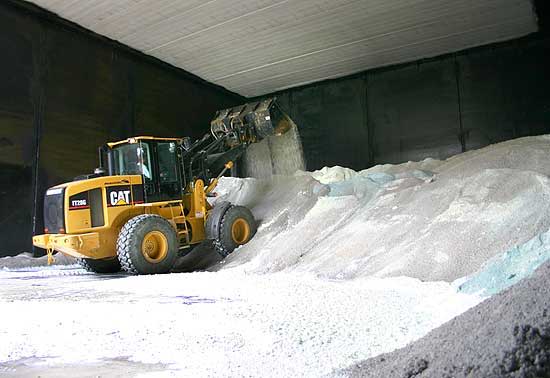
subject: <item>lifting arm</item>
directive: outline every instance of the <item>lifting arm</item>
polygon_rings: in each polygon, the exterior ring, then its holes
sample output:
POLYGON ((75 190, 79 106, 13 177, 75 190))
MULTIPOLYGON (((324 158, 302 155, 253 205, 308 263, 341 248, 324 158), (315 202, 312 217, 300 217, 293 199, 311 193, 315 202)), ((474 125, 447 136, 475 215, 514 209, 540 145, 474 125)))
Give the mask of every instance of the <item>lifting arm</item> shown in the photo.
POLYGON ((183 165, 192 180, 201 179, 208 183, 207 192, 211 192, 218 180, 246 150, 250 144, 259 142, 269 136, 282 134, 289 130, 293 124, 289 117, 282 111, 274 98, 268 99, 218 111, 215 118, 211 123, 211 132, 187 147, 182 147, 182 159, 183 165))

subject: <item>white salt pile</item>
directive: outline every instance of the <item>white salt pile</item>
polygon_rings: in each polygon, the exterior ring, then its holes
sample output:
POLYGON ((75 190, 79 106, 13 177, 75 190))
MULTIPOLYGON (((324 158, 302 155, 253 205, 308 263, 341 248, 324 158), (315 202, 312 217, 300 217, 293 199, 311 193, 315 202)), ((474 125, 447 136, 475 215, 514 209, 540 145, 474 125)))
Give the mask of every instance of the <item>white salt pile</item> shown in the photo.
POLYGON ((526 242, 550 228, 550 135, 517 139, 459 155, 444 161, 429 159, 422 162, 379 166, 359 172, 339 167, 327 168, 311 173, 301 172, 289 177, 274 177, 272 181, 251 179, 223 179, 218 191, 223 199, 249 206, 262 223, 255 238, 228 258, 224 267, 237 267, 252 272, 296 271, 314 273, 322 277, 344 279, 366 276, 407 276, 429 281, 445 280, 449 282, 477 271, 492 257, 526 242))
MULTIPOLYGON (((25 268, 38 267, 42 268, 48 264, 47 260, 47 256, 38 257, 34 257, 32 253, 24 252, 14 256, 0 257, 0 269, 5 270, 15 270, 25 268)), ((51 265, 72 265, 76 264, 76 260, 69 256, 64 255, 60 253, 56 253, 54 257, 54 261, 51 265)))

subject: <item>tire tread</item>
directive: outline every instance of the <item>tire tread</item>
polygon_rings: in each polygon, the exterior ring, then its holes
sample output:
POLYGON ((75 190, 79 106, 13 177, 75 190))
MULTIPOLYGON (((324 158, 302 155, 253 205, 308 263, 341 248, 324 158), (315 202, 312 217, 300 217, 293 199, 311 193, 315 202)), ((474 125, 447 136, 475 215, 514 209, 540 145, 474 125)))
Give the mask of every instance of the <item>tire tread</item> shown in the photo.
POLYGON ((236 208, 246 209, 252 219, 251 218, 252 223, 250 225, 251 229, 251 233, 250 240, 255 235, 256 229, 256 225, 252 222, 254 222, 254 218, 250 212, 246 207, 240 206, 231 205, 225 212, 220 221, 219 233, 218 238, 213 240, 213 245, 215 250, 223 259, 233 252, 234 248, 229 247, 227 242, 224 242, 224 235, 226 235, 228 225, 228 218, 232 211, 235 211, 236 208))
POLYGON ((136 275, 140 273, 133 262, 131 258, 132 251, 131 250, 132 235, 135 235, 137 227, 148 219, 156 218, 165 219, 155 214, 143 214, 136 216, 125 223, 120 232, 116 244, 116 248, 118 257, 122 270, 128 273, 136 275))

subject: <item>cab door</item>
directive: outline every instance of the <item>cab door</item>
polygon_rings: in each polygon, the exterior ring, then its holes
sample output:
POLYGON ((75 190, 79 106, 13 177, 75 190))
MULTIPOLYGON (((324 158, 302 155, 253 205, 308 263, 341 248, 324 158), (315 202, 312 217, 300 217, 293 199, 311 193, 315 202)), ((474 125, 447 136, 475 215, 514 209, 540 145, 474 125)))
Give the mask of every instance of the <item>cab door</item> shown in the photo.
POLYGON ((156 152, 156 163, 158 175, 158 186, 159 200, 174 200, 182 198, 182 188, 181 173, 179 168, 177 150, 177 144, 173 141, 157 141, 155 146, 156 152))
POLYGON ((148 141, 140 141, 138 153, 138 158, 137 169, 141 174, 143 178, 143 184, 145 200, 147 202, 155 202, 160 200, 160 192, 158 182, 158 174, 156 166, 155 157, 156 153, 155 148, 155 143, 148 141))

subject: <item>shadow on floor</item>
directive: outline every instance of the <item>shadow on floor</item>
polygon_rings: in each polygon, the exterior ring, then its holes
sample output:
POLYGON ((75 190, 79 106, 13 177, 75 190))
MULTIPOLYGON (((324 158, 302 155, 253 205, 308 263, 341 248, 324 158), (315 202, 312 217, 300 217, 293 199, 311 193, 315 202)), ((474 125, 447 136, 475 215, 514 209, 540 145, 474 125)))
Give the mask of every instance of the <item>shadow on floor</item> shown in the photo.
POLYGON ((216 253, 210 242, 205 242, 198 245, 182 257, 178 258, 172 272, 179 273, 201 271, 208 270, 218 264, 222 259, 219 254, 216 253))

